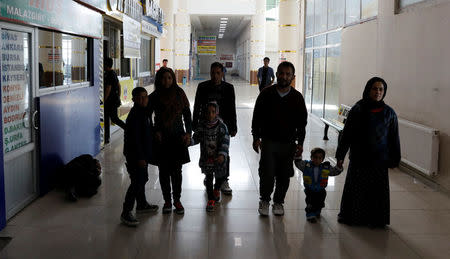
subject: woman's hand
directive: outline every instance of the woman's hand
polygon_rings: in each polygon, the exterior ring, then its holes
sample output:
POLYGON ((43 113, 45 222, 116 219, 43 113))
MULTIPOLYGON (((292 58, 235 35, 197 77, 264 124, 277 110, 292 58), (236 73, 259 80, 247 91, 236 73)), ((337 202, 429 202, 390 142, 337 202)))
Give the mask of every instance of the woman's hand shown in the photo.
POLYGON ((344 160, 338 160, 336 166, 337 167, 341 169, 343 169, 343 166, 344 160))
POLYGON ((143 168, 147 166, 147 162, 144 160, 138 160, 137 163, 138 163, 138 167, 143 168))
POLYGON ((223 164, 225 160, 225 159, 224 155, 220 155, 216 158, 216 162, 219 164, 223 164))
POLYGON ((256 153, 259 153, 259 151, 261 144, 261 140, 259 139, 257 139, 253 141, 253 148, 256 153))
POLYGON ((187 133, 182 137, 184 143, 186 146, 190 146, 191 144, 191 134, 187 133))
POLYGON ((158 142, 162 142, 162 136, 161 131, 160 133, 159 131, 155 133, 155 137, 158 142))

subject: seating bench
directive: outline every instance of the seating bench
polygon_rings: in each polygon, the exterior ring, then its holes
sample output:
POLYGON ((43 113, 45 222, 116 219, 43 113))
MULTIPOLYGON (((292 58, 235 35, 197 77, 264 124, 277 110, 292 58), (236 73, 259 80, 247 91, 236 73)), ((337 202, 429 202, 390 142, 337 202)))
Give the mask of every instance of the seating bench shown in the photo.
POLYGON ((328 135, 328 130, 330 126, 336 130, 337 130, 338 134, 338 142, 340 138, 344 127, 344 125, 351 107, 343 104, 341 104, 338 110, 338 120, 334 119, 320 118, 321 121, 325 124, 323 141, 324 140, 329 140, 328 135))

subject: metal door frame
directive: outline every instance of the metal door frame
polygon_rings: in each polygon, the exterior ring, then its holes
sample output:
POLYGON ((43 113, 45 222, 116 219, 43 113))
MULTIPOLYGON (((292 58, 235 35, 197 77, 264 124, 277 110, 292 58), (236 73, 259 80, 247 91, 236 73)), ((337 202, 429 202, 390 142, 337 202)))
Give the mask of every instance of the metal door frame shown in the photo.
MULTIPOLYGON (((36 73, 39 62, 37 56, 38 51, 37 36, 37 28, 20 25, 4 22, 0 22, 0 31, 4 29, 27 33, 31 34, 31 40, 29 44, 29 48, 31 51, 29 62, 31 72, 30 81, 31 85, 30 90, 30 116, 31 138, 32 142, 21 148, 10 152, 4 155, 4 162, 3 166, 5 172, 5 164, 10 161, 33 150, 32 156, 33 158, 33 178, 34 194, 33 194, 25 200, 21 202, 13 209, 9 211, 6 211, 6 218, 7 220, 16 214, 30 203, 37 198, 39 193, 38 178, 39 174, 38 159, 38 133, 38 129, 36 125, 38 112, 36 101, 37 94, 39 88, 38 83, 38 73, 36 73)), ((0 48, 0 54, 2 51, 0 48)))

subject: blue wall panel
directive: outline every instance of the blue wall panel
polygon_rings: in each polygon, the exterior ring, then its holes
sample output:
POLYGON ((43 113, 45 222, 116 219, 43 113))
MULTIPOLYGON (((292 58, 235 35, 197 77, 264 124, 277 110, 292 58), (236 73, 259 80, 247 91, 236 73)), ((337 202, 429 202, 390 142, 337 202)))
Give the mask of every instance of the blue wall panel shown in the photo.
POLYGON ((40 119, 40 173, 39 177, 40 193, 43 196, 55 186, 56 175, 61 167, 74 158, 82 154, 86 154, 97 155, 100 150, 100 127, 99 86, 100 80, 98 79, 99 71, 98 64, 99 52, 98 41, 94 39, 93 50, 93 75, 94 86, 86 88, 77 89, 65 92, 48 95, 41 97, 39 101, 40 119))
MULTIPOLYGON (((3 131, 1 126, 0 129, 0 160, 1 164, 0 171, 0 230, 4 228, 6 224, 6 209, 5 202, 6 204, 5 195, 4 174, 3 145, 3 131)), ((0 93, 0 107, 2 107, 2 101, 1 90, 0 93)), ((2 113, 2 109, 0 109, 0 119, 2 119, 3 118, 2 113)), ((0 83, 0 88, 1 86, 1 81, 0 83)), ((1 72, 0 75, 1 77, 1 72)))

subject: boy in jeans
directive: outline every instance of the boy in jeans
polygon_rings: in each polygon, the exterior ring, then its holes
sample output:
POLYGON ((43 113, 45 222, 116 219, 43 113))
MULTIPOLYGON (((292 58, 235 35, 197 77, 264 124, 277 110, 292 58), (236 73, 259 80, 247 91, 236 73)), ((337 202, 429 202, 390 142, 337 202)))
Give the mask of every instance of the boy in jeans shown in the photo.
POLYGON ((220 189, 227 176, 227 165, 226 160, 228 156, 230 137, 226 126, 222 120, 218 116, 219 108, 216 102, 209 102, 206 107, 205 120, 201 121, 194 134, 192 144, 194 145, 200 143, 200 158, 199 165, 205 177, 204 183, 206 187, 208 196, 208 202, 206 208, 208 212, 214 211, 216 202, 220 201, 220 189), (212 184, 215 177, 215 185, 212 184))
POLYGON ((305 160, 301 160, 301 158, 295 158, 295 166, 303 172, 303 181, 305 189, 304 191, 306 195, 305 202, 306 200, 307 207, 305 208, 307 220, 312 223, 316 223, 316 219, 320 218, 321 211, 325 204, 324 203, 326 196, 326 191, 325 189, 328 183, 328 176, 337 176, 342 172, 343 168, 332 167, 328 161, 324 162, 325 152, 322 148, 315 148, 311 150, 311 161, 305 160))
POLYGON ((152 155, 151 151, 152 143, 152 124, 150 118, 147 114, 146 109, 148 102, 148 98, 147 91, 141 87, 135 87, 132 92, 132 98, 134 105, 130 111, 126 121, 124 137, 124 154, 126 158, 126 165, 131 181, 131 183, 126 193, 121 219, 122 223, 128 226, 137 226, 139 223, 132 212, 136 200, 136 213, 140 213, 153 212, 158 210, 158 206, 149 204, 146 199, 145 192, 145 185, 148 180, 148 164, 151 160, 152 155))

